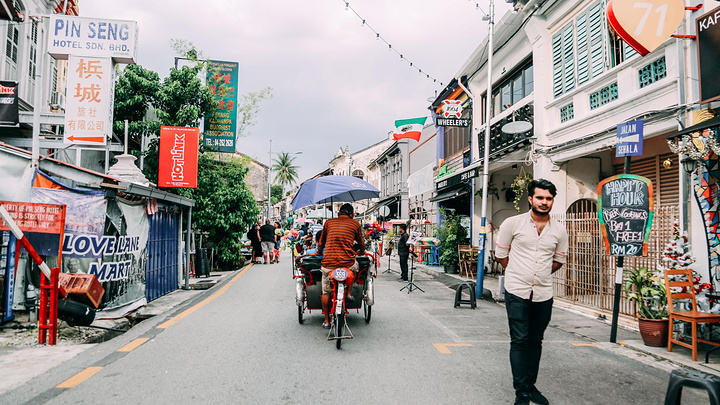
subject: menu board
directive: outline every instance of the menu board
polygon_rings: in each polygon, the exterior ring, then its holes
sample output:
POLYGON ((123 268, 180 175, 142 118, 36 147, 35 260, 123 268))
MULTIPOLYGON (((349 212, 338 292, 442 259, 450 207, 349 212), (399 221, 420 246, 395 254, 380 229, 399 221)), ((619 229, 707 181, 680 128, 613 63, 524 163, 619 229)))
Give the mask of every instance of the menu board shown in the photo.
POLYGON ((600 182, 598 189, 598 214, 608 254, 618 256, 646 256, 653 216, 653 189, 651 180, 641 176, 626 174, 621 174, 606 179, 600 182))

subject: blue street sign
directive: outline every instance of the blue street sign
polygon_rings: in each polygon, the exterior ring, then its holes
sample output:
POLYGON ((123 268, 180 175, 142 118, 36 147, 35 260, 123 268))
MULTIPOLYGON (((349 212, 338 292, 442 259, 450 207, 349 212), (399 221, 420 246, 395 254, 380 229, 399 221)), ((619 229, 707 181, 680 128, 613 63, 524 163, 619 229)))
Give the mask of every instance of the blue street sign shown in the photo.
POLYGON ((618 125, 617 130, 616 157, 635 156, 642 156, 643 152, 643 130, 644 122, 642 119, 637 121, 632 121, 618 125))

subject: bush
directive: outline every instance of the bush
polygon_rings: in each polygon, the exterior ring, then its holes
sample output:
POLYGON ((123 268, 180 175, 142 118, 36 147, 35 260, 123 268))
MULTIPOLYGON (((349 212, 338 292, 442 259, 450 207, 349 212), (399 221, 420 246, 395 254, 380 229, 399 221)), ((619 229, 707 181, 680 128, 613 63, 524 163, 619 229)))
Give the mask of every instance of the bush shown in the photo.
POLYGON ((442 224, 436 228, 436 236, 439 240, 440 256, 440 261, 443 265, 448 266, 457 265, 459 261, 458 254, 458 245, 464 242, 467 235, 467 230, 461 224, 460 217, 454 215, 448 214, 445 210, 441 209, 441 216, 445 218, 442 224))

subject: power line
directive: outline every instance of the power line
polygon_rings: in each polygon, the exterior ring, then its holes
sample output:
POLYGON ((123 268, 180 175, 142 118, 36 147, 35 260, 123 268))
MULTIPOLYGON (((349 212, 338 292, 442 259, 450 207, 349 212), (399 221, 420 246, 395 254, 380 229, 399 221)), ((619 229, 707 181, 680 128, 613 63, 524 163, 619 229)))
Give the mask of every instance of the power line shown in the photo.
POLYGON ((388 46, 389 51, 394 52, 399 56, 401 60, 407 62, 411 68, 416 69, 419 74, 424 74, 428 80, 432 80, 433 82, 438 83, 442 86, 445 85, 440 81, 423 70, 407 58, 395 47, 389 42, 376 30, 350 5, 349 1, 343 0, 339 0, 345 4, 345 9, 346 11, 350 10, 358 17, 361 22, 363 27, 366 27, 374 33, 376 40, 384 42, 388 46))

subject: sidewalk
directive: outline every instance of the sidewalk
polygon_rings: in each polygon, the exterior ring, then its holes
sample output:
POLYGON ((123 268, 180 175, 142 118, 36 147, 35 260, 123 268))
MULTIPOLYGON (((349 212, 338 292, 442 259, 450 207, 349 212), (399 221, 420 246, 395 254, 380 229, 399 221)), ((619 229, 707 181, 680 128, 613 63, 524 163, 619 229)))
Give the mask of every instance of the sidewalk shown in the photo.
MULTIPOLYGON (((691 350, 674 344, 671 352, 667 352, 667 347, 655 347, 645 346, 641 339, 637 326, 636 320, 626 317, 620 317, 618 322, 617 345, 609 342, 612 314, 593 308, 584 307, 567 301, 555 300, 553 314, 550 326, 577 335, 594 342, 599 346, 614 352, 638 359, 654 366, 671 370, 677 368, 688 368, 706 372, 720 376, 720 350, 713 352, 710 357, 708 365, 704 363, 705 354, 712 346, 701 345, 698 352, 698 362, 692 362, 691 350)), ((446 274, 442 266, 429 266, 414 262, 415 270, 432 276, 438 281, 455 290, 460 283, 469 281, 476 282, 457 274, 446 274)), ((503 301, 498 297, 499 287, 499 279, 494 276, 485 276, 483 283, 483 296, 502 305, 503 301)), ((391 258, 391 269, 398 271, 400 266, 396 256, 391 258)), ((387 267, 387 257, 380 258, 380 265, 378 272, 384 271, 387 267)), ((452 302, 447 304, 452 307, 452 302)))

